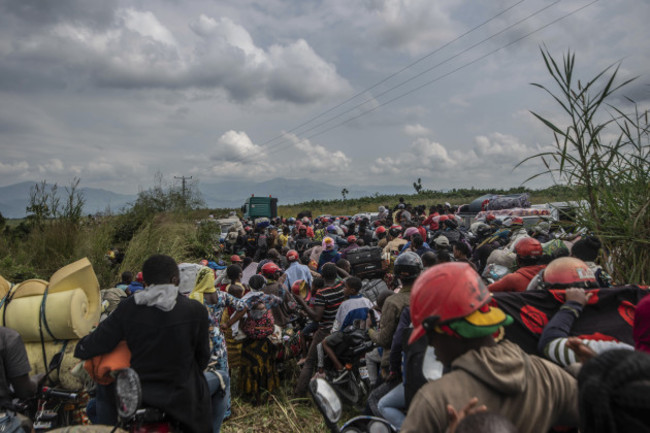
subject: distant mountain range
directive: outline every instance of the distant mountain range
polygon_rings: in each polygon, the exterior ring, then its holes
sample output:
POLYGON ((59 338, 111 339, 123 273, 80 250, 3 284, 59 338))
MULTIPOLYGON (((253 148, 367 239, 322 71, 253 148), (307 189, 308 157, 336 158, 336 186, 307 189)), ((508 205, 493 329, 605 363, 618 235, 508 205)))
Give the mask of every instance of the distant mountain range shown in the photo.
MULTIPOLYGON (((199 183, 198 187, 208 208, 239 208, 250 195, 263 196, 271 195, 278 198, 280 204, 292 204, 315 200, 323 200, 340 199, 343 187, 307 179, 294 179, 277 178, 262 182, 238 181, 229 181, 214 183, 199 183)), ((103 189, 83 187, 79 189, 85 199, 84 214, 92 214, 109 210, 116 213, 136 199, 137 195, 121 194, 103 189)), ((21 218, 26 216, 26 208, 29 203, 30 190, 35 183, 27 181, 0 188, 0 213, 7 218, 21 218)), ((410 186, 381 186, 345 186, 349 190, 347 198, 356 198, 375 195, 375 193, 386 194, 412 193, 410 186)), ((60 187, 60 197, 65 197, 65 191, 60 187)))

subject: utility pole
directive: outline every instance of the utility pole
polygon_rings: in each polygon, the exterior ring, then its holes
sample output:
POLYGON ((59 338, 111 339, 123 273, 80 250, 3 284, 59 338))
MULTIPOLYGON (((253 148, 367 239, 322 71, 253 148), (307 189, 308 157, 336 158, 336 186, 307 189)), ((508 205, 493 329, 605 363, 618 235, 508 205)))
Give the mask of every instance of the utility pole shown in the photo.
POLYGON ((182 194, 183 198, 185 198, 186 184, 186 180, 191 180, 192 178, 192 176, 187 177, 183 176, 177 177, 178 176, 174 176, 174 179, 181 179, 182 181, 182 194))

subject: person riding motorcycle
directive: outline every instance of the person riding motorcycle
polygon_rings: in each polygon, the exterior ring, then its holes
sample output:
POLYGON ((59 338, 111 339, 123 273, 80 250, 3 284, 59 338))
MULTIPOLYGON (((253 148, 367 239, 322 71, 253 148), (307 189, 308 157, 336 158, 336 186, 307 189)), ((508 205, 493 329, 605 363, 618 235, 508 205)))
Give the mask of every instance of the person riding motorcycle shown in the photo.
POLYGON ((142 267, 145 289, 128 298, 91 333, 80 340, 75 349, 75 357, 86 360, 113 351, 121 340, 125 340, 131 352, 131 366, 138 374, 141 380, 144 405, 162 410, 171 418, 180 424, 182 431, 203 433, 211 430, 211 413, 209 389, 203 373, 210 359, 209 320, 207 311, 201 303, 187 298, 178 292, 179 270, 173 258, 162 255, 153 255, 146 260, 142 267))
MULTIPOLYGON (((31 369, 24 344, 20 335, 17 331, 4 327, 0 327, 0 408, 6 410, 12 408, 12 395, 22 399, 26 399, 32 396, 36 393, 37 389, 38 376, 32 377, 28 376, 31 369), (13 394, 10 387, 10 385, 13 389, 13 394)), ((15 417, 22 427, 27 432, 31 432, 31 421, 26 417, 19 414, 11 414, 11 418, 15 417)), ((0 428, 4 425, 0 423, 0 428)), ((11 420, 7 419, 7 423, 11 420)))

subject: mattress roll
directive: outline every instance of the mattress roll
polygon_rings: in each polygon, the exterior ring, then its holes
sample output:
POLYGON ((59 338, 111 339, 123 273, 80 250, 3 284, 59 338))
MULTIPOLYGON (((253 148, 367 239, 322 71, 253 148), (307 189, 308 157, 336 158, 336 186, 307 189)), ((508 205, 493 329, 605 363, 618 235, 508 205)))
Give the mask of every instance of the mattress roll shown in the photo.
POLYGON ((84 290, 79 288, 57 293, 48 293, 45 299, 45 314, 41 317, 41 306, 44 296, 31 296, 14 299, 3 306, 0 312, 4 326, 14 329, 20 334, 25 342, 41 342, 41 330, 44 341, 72 339, 78 339, 88 334, 97 321, 95 314, 91 314, 88 298, 84 290))
MULTIPOLYGON (((71 370, 81 361, 73 356, 76 345, 79 340, 69 340, 64 349, 62 362, 59 369, 52 372, 49 377, 52 382, 60 384, 57 386, 69 391, 79 391, 85 388, 82 380, 71 373, 71 370)), ((54 356, 62 350, 64 346, 64 342, 44 342, 43 347, 40 343, 26 343, 25 346, 30 365, 32 369, 30 375, 45 373, 49 364, 54 356), (43 349, 44 347, 47 359, 43 361, 43 349)))

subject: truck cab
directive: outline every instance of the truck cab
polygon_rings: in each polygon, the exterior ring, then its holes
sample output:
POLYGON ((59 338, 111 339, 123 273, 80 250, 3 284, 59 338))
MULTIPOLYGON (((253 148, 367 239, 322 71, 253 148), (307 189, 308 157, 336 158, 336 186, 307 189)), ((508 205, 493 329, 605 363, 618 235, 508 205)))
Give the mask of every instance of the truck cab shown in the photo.
POLYGON ((241 208, 245 220, 252 220, 263 217, 269 218, 273 218, 277 217, 277 203, 278 199, 270 196, 266 197, 256 197, 253 195, 247 198, 245 203, 241 208))

